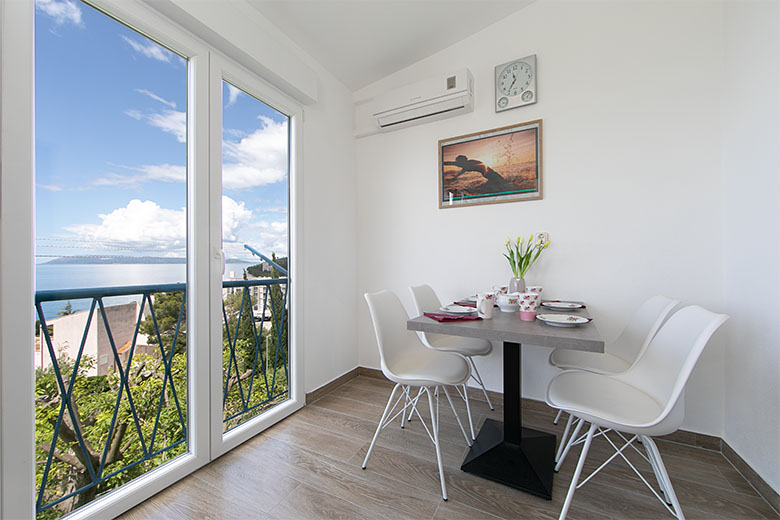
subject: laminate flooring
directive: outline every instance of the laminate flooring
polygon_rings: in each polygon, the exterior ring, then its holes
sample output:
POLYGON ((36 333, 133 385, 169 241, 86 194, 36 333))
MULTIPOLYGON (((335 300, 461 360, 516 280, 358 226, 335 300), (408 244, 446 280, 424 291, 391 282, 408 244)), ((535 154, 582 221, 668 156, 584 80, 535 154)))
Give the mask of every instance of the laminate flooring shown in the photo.
MULTIPOLYGON (((360 466, 392 387, 389 381, 361 376, 350 381, 124 514, 121 519, 410 519, 443 520, 489 519, 557 519, 580 451, 573 448, 560 472, 555 475, 551 502, 463 472, 459 468, 468 448, 443 395, 440 399, 441 448, 449 501, 442 501, 434 448, 417 417, 400 429, 400 418, 382 431, 365 471, 360 466)), ((687 519, 778 519, 778 515, 719 452, 662 441, 657 442, 687 519)), ((657 519, 673 518, 620 458, 615 460, 575 493, 568 519, 657 519)), ((523 421, 526 426, 561 435, 565 421, 553 426, 554 412, 537 405, 524 410, 523 421)), ((470 390, 475 432, 487 417, 502 419, 501 403, 496 403, 492 412, 477 390, 470 390)), ((583 476, 599 466, 612 452, 604 438, 594 439, 583 476)), ((626 454, 650 482, 654 482, 651 467, 633 452, 626 454)), ((452 397, 468 430, 463 401, 452 397)), ((427 418, 427 404, 419 410, 427 418)))

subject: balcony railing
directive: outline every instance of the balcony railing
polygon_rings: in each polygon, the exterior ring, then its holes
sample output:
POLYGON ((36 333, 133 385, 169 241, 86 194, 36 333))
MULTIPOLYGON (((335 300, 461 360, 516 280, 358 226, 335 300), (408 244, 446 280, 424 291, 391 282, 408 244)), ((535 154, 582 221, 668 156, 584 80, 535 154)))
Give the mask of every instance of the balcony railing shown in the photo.
MULTIPOLYGON (((36 475, 38 488, 36 507, 38 518, 56 518, 187 451, 187 395, 186 284, 172 284, 43 291, 36 292, 35 302, 38 320, 40 362, 36 372, 36 475), (54 319, 44 314, 44 302, 90 299, 89 311, 54 319), (106 297, 136 297, 131 303, 115 306, 103 304, 106 297), (60 339, 65 336, 81 339, 71 342, 60 339)), ((223 281, 223 430, 229 430, 288 397, 287 278, 223 281)))

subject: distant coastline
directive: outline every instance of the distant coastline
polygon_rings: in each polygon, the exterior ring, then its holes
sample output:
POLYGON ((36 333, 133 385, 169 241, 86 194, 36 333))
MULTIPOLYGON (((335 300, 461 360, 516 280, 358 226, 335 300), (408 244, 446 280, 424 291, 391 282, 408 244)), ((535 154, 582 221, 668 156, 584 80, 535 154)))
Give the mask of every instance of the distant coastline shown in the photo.
MULTIPOLYGON (((56 258, 44 263, 39 262, 38 265, 96 265, 119 264, 186 264, 186 258, 147 257, 119 257, 108 256, 104 257, 62 257, 56 258)), ((254 262, 230 258, 225 261, 231 264, 244 263, 248 265, 254 264, 254 262)))

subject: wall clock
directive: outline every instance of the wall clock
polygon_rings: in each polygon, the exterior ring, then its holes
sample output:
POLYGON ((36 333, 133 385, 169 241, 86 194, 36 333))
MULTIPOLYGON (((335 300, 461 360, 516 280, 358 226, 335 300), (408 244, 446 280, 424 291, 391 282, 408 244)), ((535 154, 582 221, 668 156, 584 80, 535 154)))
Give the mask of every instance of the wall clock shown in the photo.
POLYGON ((536 76, 536 55, 531 55, 526 57, 508 62, 495 67, 495 110, 498 112, 534 103, 537 99, 536 76))

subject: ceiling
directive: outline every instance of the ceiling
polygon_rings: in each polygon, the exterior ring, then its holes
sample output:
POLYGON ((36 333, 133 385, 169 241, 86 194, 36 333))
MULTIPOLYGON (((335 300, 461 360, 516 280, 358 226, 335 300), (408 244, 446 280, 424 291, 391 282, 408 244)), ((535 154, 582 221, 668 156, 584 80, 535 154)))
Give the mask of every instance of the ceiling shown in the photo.
POLYGON ((483 29, 531 3, 532 0, 283 0, 248 0, 250 4, 353 91, 357 90, 437 52, 483 29))

